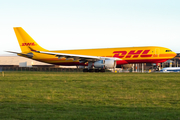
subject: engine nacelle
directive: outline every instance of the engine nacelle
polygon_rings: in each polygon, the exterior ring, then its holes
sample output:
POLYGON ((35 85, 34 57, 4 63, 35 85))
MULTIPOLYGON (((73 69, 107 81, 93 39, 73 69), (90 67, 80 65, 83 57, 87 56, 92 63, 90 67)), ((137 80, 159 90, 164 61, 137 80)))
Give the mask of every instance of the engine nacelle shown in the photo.
POLYGON ((94 62, 94 67, 97 68, 104 68, 108 69, 111 68, 115 68, 116 66, 116 61, 114 60, 109 59, 107 60, 101 60, 94 62))

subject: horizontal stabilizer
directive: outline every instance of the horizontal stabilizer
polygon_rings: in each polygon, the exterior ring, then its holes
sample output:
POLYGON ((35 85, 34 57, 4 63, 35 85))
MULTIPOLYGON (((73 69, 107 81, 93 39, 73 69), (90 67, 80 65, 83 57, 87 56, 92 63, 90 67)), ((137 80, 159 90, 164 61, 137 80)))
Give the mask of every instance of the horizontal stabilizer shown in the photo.
POLYGON ((5 52, 13 53, 19 55, 25 56, 31 58, 33 57, 33 54, 28 54, 20 53, 11 51, 7 51, 5 52))

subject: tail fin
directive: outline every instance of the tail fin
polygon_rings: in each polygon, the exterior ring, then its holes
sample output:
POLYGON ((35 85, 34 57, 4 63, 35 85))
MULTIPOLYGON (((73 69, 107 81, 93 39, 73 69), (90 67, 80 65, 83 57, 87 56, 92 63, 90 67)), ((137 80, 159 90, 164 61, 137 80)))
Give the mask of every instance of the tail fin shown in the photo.
POLYGON ((41 47, 37 42, 33 40, 34 39, 30 37, 32 36, 29 36, 26 32, 25 30, 24 32, 24 29, 20 27, 14 27, 14 30, 19 43, 19 45, 21 49, 21 50, 23 53, 27 53, 31 51, 30 47, 31 48, 34 50, 43 51, 47 51, 47 50, 41 47))

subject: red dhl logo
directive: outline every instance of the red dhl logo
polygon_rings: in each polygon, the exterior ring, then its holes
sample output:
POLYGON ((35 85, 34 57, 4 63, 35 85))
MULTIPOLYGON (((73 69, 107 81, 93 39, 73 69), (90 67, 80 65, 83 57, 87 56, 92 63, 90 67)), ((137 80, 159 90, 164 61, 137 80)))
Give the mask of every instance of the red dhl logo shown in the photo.
POLYGON ((37 44, 33 43, 22 43, 21 47, 22 46, 35 46, 37 44))
POLYGON ((114 56, 112 57, 123 58, 125 57, 126 58, 138 58, 139 56, 142 57, 151 57, 152 55, 153 54, 148 54, 150 50, 132 50, 128 53, 127 51, 115 51, 113 52, 114 56))

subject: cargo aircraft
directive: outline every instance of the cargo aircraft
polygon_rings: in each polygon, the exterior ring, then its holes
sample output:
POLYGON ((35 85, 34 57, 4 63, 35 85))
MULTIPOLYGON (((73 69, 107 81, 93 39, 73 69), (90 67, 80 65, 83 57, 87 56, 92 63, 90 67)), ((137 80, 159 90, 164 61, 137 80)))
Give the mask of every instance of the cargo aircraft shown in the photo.
POLYGON ((118 67, 123 64, 142 63, 160 63, 165 62, 165 61, 175 57, 176 53, 169 49, 164 47, 151 46, 139 47, 134 47, 112 48, 90 49, 70 50, 66 50, 50 51, 41 47, 37 42, 33 40, 34 39, 25 32, 22 27, 14 27, 14 30, 22 52, 18 52, 6 51, 9 52, 14 53, 20 56, 47 63, 58 65, 73 66, 86 66, 88 67, 82 71, 87 72, 94 72, 92 71, 99 72, 99 71, 104 72, 106 68, 107 69, 112 69, 118 67))

